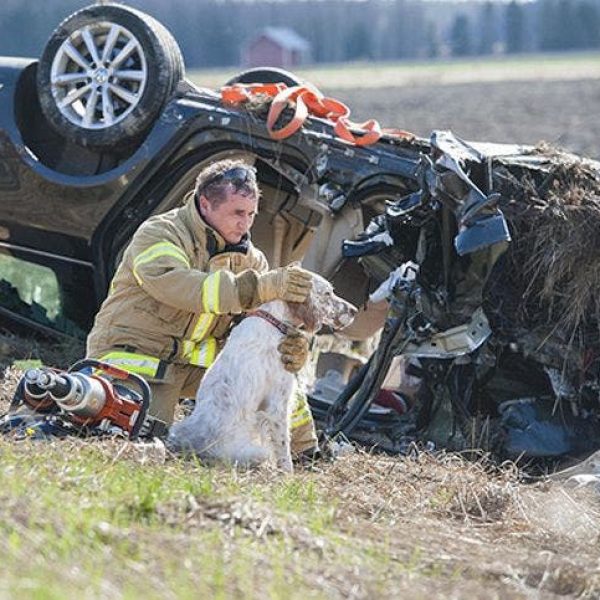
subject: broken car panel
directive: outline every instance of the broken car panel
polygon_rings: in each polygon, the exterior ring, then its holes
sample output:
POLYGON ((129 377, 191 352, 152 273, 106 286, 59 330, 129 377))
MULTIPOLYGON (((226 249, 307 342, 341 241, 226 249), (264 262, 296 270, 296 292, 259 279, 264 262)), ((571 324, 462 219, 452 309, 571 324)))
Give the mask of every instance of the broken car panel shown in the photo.
MULTIPOLYGON (((431 139, 431 152, 421 161, 420 190, 388 205, 384 218, 378 217, 362 237, 343 246, 346 255, 359 258, 367 272, 382 271, 381 264, 409 264, 414 276, 402 276, 402 268, 393 272, 387 287, 389 309, 380 343, 370 360, 342 391, 329 412, 329 434, 365 437, 373 428, 369 421, 370 407, 380 402, 380 388, 398 391, 407 376, 419 376, 421 383, 418 393, 408 398, 413 407, 406 415, 389 410, 386 423, 377 427, 381 447, 401 451, 409 441, 432 442, 437 446, 458 450, 484 448, 503 458, 579 455, 600 446, 600 375, 597 358, 600 354, 598 314, 587 314, 576 322, 555 318, 552 302, 557 301, 547 290, 555 265, 550 261, 547 273, 539 268, 543 260, 552 261, 552 242, 527 230, 533 210, 540 222, 552 227, 556 205, 569 206, 568 191, 578 191, 577 203, 595 210, 600 198, 600 164, 557 152, 530 151, 531 163, 524 153, 518 157, 489 155, 446 132, 435 132, 431 139), (525 270, 534 265, 537 278, 527 280, 525 270), (392 378, 398 360, 404 360, 404 369, 392 378), (518 263, 525 252, 530 262, 518 263)), ((565 288, 573 283, 568 276, 552 291, 564 301, 565 288)), ((564 264, 578 262, 577 248, 570 253, 566 246, 564 264)), ((595 301, 585 288, 582 301, 595 301)), ((582 235, 572 223, 573 235, 582 235)))

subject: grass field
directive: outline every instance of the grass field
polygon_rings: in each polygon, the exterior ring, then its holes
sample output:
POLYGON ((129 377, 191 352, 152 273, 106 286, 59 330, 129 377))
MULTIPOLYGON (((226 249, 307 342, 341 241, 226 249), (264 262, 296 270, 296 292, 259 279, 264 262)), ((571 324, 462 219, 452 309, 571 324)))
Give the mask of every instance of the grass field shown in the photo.
MULTIPOLYGON (((510 598, 598 598, 600 594, 600 566, 597 549, 600 542, 600 507, 597 495, 549 481, 525 483, 520 470, 510 463, 497 468, 483 461, 466 461, 458 455, 417 453, 410 457, 388 457, 359 451, 297 468, 291 477, 267 469, 255 471, 203 467, 199 462, 172 456, 160 445, 135 445, 122 440, 91 441, 70 439, 48 442, 0 438, 0 598, 36 600, 141 598, 154 599, 296 599, 463 598, 488 600, 510 598)), ((0 413, 6 409, 19 373, 13 368, 0 383, 0 413)))
MULTIPOLYGON (((553 80, 567 80, 600 78, 600 53, 586 53, 523 55, 464 60, 408 61, 392 63, 352 63, 340 65, 323 65, 293 69, 294 74, 322 89, 355 89, 387 87, 400 87, 408 85, 444 85, 462 83, 504 81, 553 80)), ((242 69, 213 69, 190 71, 189 76, 197 85, 217 89, 242 69)))
POLYGON ((391 598, 545 598, 566 597, 597 598, 600 593, 600 571, 597 560, 599 512, 590 497, 546 485, 520 486, 516 470, 508 469, 492 474, 457 457, 385 458, 360 453, 306 468, 287 478, 274 473, 211 469, 177 459, 163 459, 158 451, 143 451, 123 442, 12 442, 0 439, 0 561, 0 598, 54 599, 75 598, 218 598, 222 599, 391 598))

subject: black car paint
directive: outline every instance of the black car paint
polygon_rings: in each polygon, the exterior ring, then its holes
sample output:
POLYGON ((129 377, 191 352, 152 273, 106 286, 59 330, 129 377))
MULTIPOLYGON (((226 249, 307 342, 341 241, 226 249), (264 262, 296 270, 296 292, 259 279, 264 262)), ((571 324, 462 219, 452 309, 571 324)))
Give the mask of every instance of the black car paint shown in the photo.
MULTIPOLYGON (((44 163, 56 161, 51 151, 40 145, 40 159, 36 154, 36 132, 27 131, 27 115, 23 115, 24 107, 36 111, 35 91, 31 85, 35 78, 36 61, 24 59, 5 60, 0 65, 0 245, 16 256, 35 257, 38 262, 67 270, 70 278, 73 265, 81 267, 82 273, 77 278, 77 287, 84 289, 88 324, 103 299, 120 253, 139 224, 159 208, 166 194, 192 166, 216 153, 227 150, 248 151, 260 158, 265 167, 263 176, 268 177, 269 171, 278 172, 297 193, 304 184, 325 182, 338 190, 337 201, 358 203, 383 189, 396 189, 399 196, 411 188, 421 151, 427 151, 427 144, 421 140, 401 145, 391 140, 382 141, 374 148, 352 147, 336 138, 329 122, 313 118, 302 132, 282 142, 271 139, 261 116, 247 110, 223 107, 217 93, 183 84, 167 104, 142 142, 131 155, 120 160, 113 168, 96 174, 77 175, 44 163)), ((302 219, 313 224, 319 220, 318 211, 300 208, 302 219)), ((90 151, 67 146, 56 146, 57 150, 71 156, 90 151)), ((339 211, 340 203, 330 209, 339 211)), ((329 210, 324 203, 320 210, 329 210)))

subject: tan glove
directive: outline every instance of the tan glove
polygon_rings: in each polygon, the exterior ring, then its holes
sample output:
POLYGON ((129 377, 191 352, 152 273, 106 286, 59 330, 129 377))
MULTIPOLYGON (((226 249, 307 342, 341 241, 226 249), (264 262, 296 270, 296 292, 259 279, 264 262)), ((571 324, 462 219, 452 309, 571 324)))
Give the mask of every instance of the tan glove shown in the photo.
POLYGON ((280 359, 284 366, 285 370, 292 373, 296 373, 302 369, 307 360, 309 352, 309 342, 305 336, 298 332, 294 332, 286 335, 278 345, 278 350, 280 354, 280 359))
POLYGON ((292 302, 303 302, 307 297, 311 290, 312 284, 312 277, 311 273, 297 266, 289 266, 271 270, 258 276, 257 289, 258 298, 261 303, 267 302, 276 299, 292 302))

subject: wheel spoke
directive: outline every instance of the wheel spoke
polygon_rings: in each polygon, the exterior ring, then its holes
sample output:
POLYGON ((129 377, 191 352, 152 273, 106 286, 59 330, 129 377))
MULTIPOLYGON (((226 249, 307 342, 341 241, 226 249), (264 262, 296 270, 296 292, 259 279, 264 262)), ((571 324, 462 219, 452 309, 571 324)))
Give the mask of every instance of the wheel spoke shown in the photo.
POLYGON ((146 75, 145 71, 133 70, 120 70, 112 72, 114 76, 122 80, 144 81, 146 75))
POLYGON ((103 50, 101 59, 103 62, 108 61, 113 50, 120 33, 120 26, 113 24, 107 36, 103 50))
POLYGON ((59 75, 52 76, 51 81, 52 85, 63 86, 85 80, 89 79, 88 73, 80 72, 78 73, 66 73, 59 75))
POLYGON ((73 45, 70 41, 69 41, 64 44, 64 50, 67 55, 76 63, 85 70, 88 70, 92 67, 73 45))
POLYGON ((114 116, 113 105, 110 98, 109 92, 109 88, 105 85, 102 89, 102 110, 103 116, 104 126, 108 126, 112 124, 114 120, 114 116))
POLYGON ((117 84, 111 83, 110 86, 110 90, 131 105, 135 103, 138 98, 135 94, 131 93, 127 90, 117 84))
POLYGON ((99 130, 113 127, 128 117, 141 101, 148 81, 147 59, 142 46, 137 38, 121 24, 101 22, 88 24, 83 25, 63 41, 54 58, 50 76, 50 84, 55 104, 64 118, 77 127, 99 130))
POLYGON ((83 120, 83 126, 90 126, 92 123, 98 99, 98 92, 96 88, 93 88, 88 98, 86 106, 85 113, 83 120))
POLYGON ((116 69, 137 49, 137 42, 131 39, 112 61, 110 66, 114 69, 116 69))
POLYGON ((85 44, 91 56, 92 60, 96 65, 97 67, 100 66, 100 59, 97 48, 95 44, 93 36, 90 31, 89 27, 85 27, 82 32, 82 37, 85 44))
POLYGON ((58 103, 59 108, 65 108, 73 103, 77 100, 82 96, 91 90, 91 83, 86 85, 72 90, 58 103))

